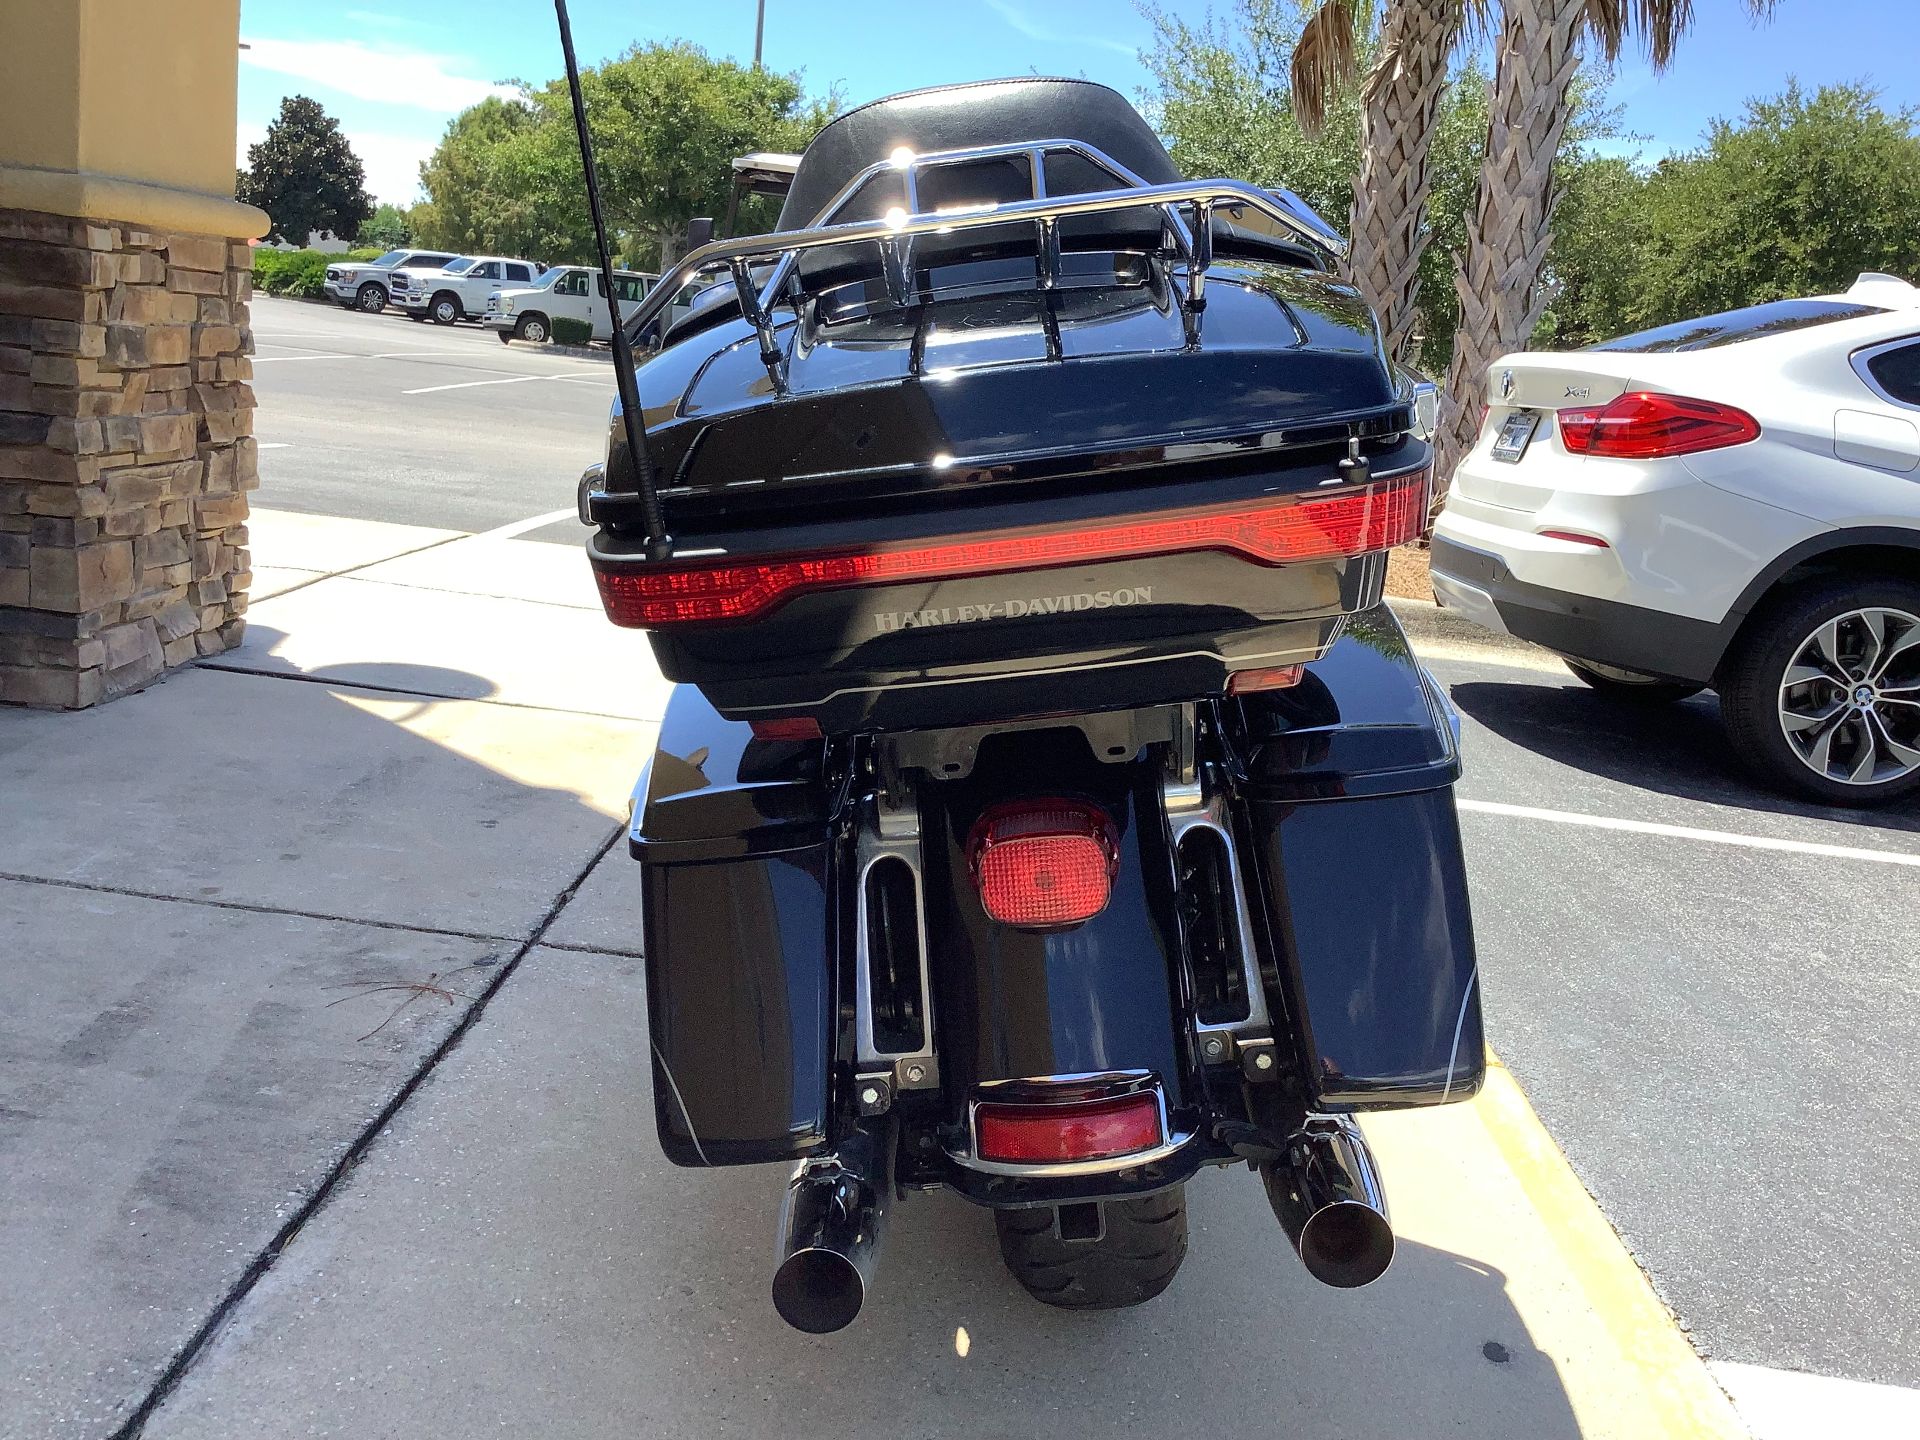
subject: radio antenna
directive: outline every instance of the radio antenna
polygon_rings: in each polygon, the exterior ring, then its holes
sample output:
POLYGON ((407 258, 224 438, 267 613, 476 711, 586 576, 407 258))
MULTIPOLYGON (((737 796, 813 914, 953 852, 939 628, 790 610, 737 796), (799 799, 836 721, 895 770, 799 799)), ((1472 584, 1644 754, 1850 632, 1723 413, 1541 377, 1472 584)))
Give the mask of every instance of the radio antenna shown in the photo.
POLYGON ((590 135, 566 1, 554 0, 589 208, 599 259, 601 280, 610 310, 612 347, 626 440, 633 460, 649 556, 657 561, 670 557, 672 549, 657 491, 657 476, 646 443, 644 420, 641 414, 632 350, 620 311, 590 135))

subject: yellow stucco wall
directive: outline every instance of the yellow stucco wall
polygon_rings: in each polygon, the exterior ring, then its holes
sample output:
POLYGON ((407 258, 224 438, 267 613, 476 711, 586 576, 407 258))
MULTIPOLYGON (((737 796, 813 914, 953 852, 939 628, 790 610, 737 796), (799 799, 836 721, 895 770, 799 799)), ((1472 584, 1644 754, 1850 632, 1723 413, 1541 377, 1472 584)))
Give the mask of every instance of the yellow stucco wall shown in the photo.
POLYGON ((106 218, 240 237, 264 233, 265 216, 232 200, 236 124, 239 0, 0 0, 0 205, 106 218))

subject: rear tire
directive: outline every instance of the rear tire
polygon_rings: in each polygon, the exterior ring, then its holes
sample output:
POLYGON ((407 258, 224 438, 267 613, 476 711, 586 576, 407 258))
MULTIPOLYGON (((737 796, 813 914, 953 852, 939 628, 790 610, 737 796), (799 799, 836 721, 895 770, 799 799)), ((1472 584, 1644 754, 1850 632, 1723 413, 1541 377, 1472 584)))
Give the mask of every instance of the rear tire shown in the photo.
POLYGON ((1678 702, 1698 693, 1705 687, 1683 682, 1671 681, 1618 667, 1578 660, 1563 656, 1563 661, 1571 673, 1598 694, 1635 705, 1653 706, 1678 702))
POLYGON ((1087 1310, 1115 1309, 1140 1304, 1161 1294, 1173 1280, 1187 1252, 1188 1226, 1182 1186, 1144 1197, 1104 1202, 1100 1207, 1103 1229, 1098 1238, 1062 1239, 1062 1220, 1084 1223, 1086 1206, 1063 1207, 1072 1214, 1062 1218, 1060 1206, 994 1211, 1002 1257, 1010 1273, 1036 1301, 1060 1308, 1087 1310))
POLYGON ((1724 722, 1736 753, 1766 784, 1827 805, 1872 807, 1920 792, 1920 641, 1920 584, 1901 578, 1830 575, 1783 591, 1754 612, 1728 660, 1719 688, 1724 722), (1869 617, 1882 636, 1875 643, 1863 618, 1869 617))

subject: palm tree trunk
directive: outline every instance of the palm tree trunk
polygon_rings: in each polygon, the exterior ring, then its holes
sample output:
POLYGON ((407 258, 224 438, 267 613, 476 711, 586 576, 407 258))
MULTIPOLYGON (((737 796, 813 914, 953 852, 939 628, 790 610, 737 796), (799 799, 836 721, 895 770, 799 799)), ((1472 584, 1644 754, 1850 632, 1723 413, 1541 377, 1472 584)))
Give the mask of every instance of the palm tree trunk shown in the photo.
POLYGON ((1379 316, 1388 354, 1397 360, 1405 355, 1413 335, 1420 281, 1419 267, 1428 238, 1426 214, 1431 188, 1429 150, 1446 81, 1447 61, 1462 25, 1463 0, 1392 0, 1383 15, 1379 53, 1362 90, 1362 162, 1354 193, 1347 275, 1379 316))
POLYGON ((1496 358, 1525 344, 1546 305, 1537 280, 1552 237, 1550 222, 1559 198, 1552 185, 1552 167, 1568 121, 1568 93, 1580 62, 1577 47, 1589 0, 1505 0, 1490 110, 1488 143, 1479 178, 1475 217, 1454 281, 1462 312, 1444 394, 1436 461, 1436 509, 1456 466, 1473 445, 1484 414, 1487 371, 1496 358))

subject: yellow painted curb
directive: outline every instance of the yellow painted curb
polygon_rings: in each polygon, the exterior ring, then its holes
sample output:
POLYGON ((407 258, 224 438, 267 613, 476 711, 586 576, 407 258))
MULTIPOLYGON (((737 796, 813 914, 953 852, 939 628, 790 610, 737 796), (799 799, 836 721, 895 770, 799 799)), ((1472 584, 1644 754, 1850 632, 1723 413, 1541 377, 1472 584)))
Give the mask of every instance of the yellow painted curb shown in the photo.
POLYGON ((1621 1240, 1585 1188, 1507 1070, 1490 1052, 1486 1084, 1473 1105, 1493 1142, 1551 1236, 1569 1273, 1580 1287, 1625 1364, 1636 1375, 1648 1405, 1661 1420, 1659 1436, 1748 1440, 1750 1434, 1621 1240))

